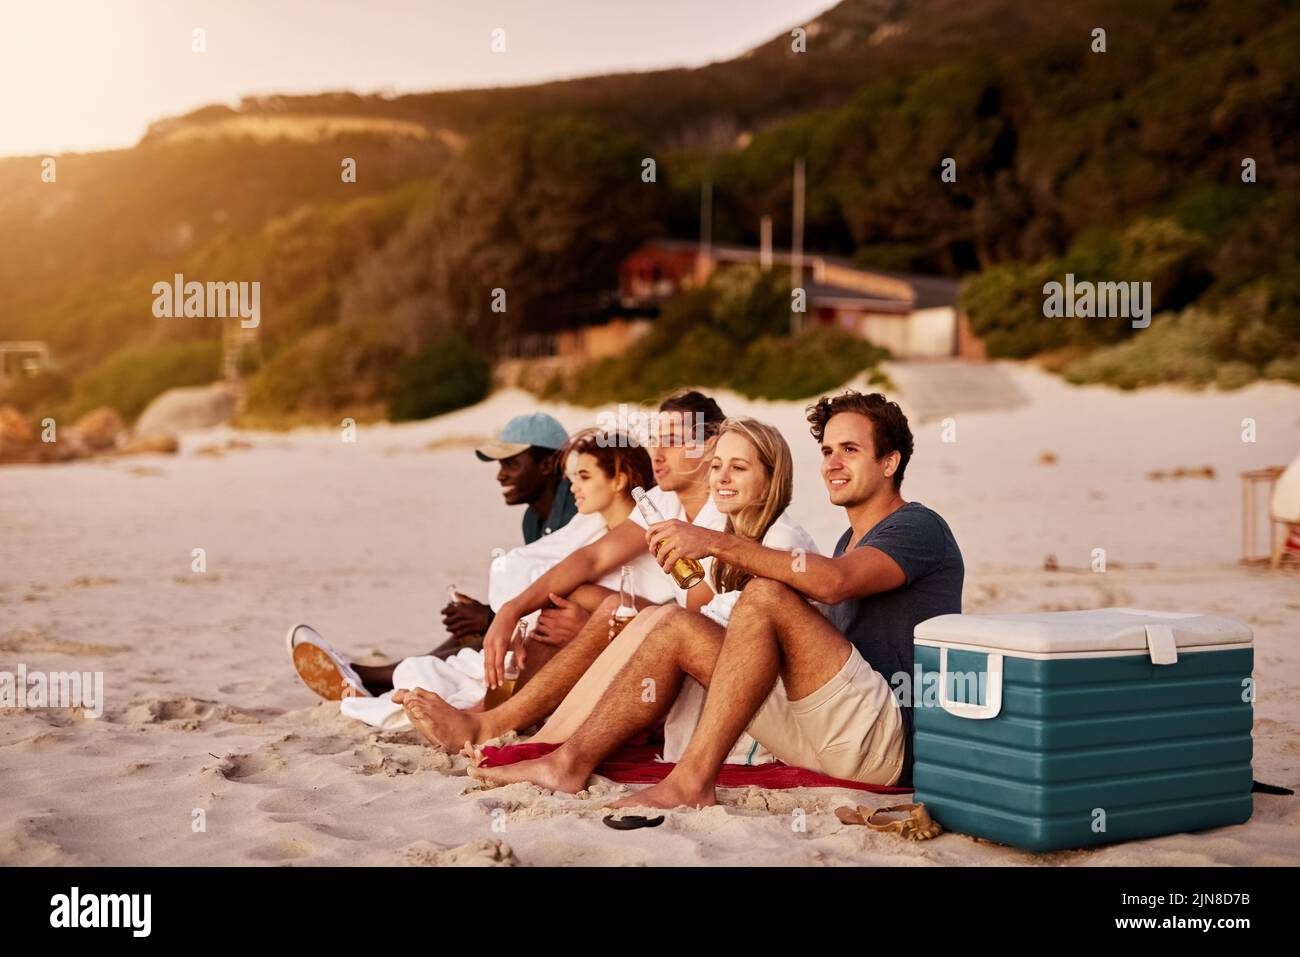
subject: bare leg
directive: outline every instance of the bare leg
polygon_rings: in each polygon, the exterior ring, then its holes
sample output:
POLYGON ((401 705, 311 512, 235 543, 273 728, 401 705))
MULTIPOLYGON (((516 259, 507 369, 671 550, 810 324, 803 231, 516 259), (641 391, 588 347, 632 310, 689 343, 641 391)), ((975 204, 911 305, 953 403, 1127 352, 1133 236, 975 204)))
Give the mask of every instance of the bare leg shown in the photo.
MULTIPOLYGON (((562 646, 550 645, 535 640, 528 644, 525 667, 521 670, 516 682, 514 694, 518 694, 560 650, 562 646)), ((578 605, 590 614, 597 612, 608 598, 615 593, 603 586, 588 583, 579 586, 568 596, 569 600, 578 605)))
POLYGON ((748 584, 728 624, 699 723, 681 760, 663 782, 611 805, 668 808, 684 805, 699 806, 716 803, 716 777, 731 748, 756 715, 779 675, 792 702, 813 693, 838 673, 851 653, 851 645, 837 629, 799 594, 781 583, 757 578, 748 584))
POLYGON ((557 707, 608 644, 608 620, 618 605, 617 595, 610 595, 597 607, 584 627, 569 643, 559 650, 525 687, 520 689, 499 707, 476 714, 457 711, 436 695, 418 690, 393 696, 394 700, 405 704, 409 700, 412 721, 430 743, 457 750, 466 743, 478 744, 510 731, 526 728, 542 720, 557 707))
POLYGON ((392 676, 398 662, 375 666, 361 665, 353 662, 352 667, 367 689, 373 695, 379 695, 393 688, 392 676))
MULTIPOLYGON (((399 661, 379 665, 362 665, 353 663, 353 667, 367 689, 373 694, 378 695, 393 689, 393 673, 399 661)), ((580 586, 569 595, 569 599, 591 614, 614 592, 607 588, 591 582, 580 586)), ((554 654, 557 649, 539 643, 532 647, 527 669, 518 677, 517 688, 521 688, 554 654)), ((461 647, 453 637, 428 653, 442 657, 449 657, 459 651, 461 647)))
POLYGON ((514 693, 518 694, 555 656, 561 650, 561 646, 550 645, 531 640, 528 644, 524 668, 520 668, 514 687, 514 693))
POLYGON ((592 771, 610 753, 635 734, 663 716, 674 701, 687 674, 708 685, 723 639, 723 630, 715 622, 700 615, 670 606, 660 614, 654 625, 575 734, 559 748, 543 758, 495 768, 470 768, 470 775, 494 785, 528 781, 550 789, 572 793, 584 789, 592 771))
POLYGON ((616 593, 610 589, 594 583, 586 583, 579 586, 566 597, 571 601, 593 614, 612 594, 616 597, 616 593))
POLYGON ((603 650, 559 706, 550 715, 541 729, 530 739, 534 742, 561 744, 575 734, 621 671, 653 629, 659 619, 678 606, 656 606, 644 610, 603 650))

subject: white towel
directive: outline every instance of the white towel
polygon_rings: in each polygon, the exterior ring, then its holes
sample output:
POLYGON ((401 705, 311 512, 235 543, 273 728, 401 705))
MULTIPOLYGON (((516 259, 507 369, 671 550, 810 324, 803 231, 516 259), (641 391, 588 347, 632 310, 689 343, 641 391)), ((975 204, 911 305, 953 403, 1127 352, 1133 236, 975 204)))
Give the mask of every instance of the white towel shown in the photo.
MULTIPOLYGON (((404 659, 394 668, 394 688, 420 688, 437 694, 458 710, 471 707, 483 698, 485 686, 482 651, 465 648, 445 660, 428 655, 404 659)), ((402 731, 412 727, 402 706, 392 701, 393 691, 375 697, 341 699, 340 708, 342 714, 385 730, 402 731)))

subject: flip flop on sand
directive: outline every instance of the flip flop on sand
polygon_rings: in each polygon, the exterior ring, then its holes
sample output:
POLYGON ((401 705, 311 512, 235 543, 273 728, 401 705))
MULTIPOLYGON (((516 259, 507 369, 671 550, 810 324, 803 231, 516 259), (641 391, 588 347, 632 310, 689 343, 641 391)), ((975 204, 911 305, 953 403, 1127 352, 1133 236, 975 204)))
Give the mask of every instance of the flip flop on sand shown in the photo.
POLYGON ((303 623, 290 628, 286 637, 287 648, 292 662, 299 676, 308 687, 327 700, 340 700, 347 697, 372 697, 346 657, 328 644, 318 632, 303 623))
POLYGON ((610 815, 603 819, 604 823, 611 828, 618 830, 631 830, 649 827, 658 827, 665 819, 663 815, 651 817, 634 815, 628 815, 621 817, 610 815))
POLYGON ((856 808, 844 807, 836 809, 835 813, 841 822, 850 825, 864 825, 875 831, 896 833, 905 840, 926 840, 937 836, 943 832, 942 826, 931 818, 923 803, 910 803, 873 810, 862 806, 856 808), (908 812, 903 818, 889 818, 891 813, 908 812))

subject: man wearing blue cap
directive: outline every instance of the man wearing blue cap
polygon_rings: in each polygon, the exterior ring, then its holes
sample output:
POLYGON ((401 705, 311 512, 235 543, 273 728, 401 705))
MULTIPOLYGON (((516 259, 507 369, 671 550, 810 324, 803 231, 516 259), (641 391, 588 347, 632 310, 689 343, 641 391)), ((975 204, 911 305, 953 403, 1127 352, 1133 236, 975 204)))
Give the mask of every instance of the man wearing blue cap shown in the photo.
POLYGON ((477 448, 474 452, 481 461, 497 461, 499 465, 497 477, 507 505, 528 504, 522 523, 525 543, 529 544, 567 524, 577 511, 569 483, 555 459, 555 454, 569 439, 562 425, 550 415, 540 412, 515 417, 508 422, 497 438, 477 448))
MULTIPOLYGON (((515 417, 508 422, 496 438, 478 447, 474 452, 481 461, 498 461, 497 479, 507 505, 528 504, 521 523, 525 544, 530 544, 567 524, 577 512, 570 484, 557 460, 557 452, 569 439, 564 427, 552 416, 540 412, 515 417)), ((454 640, 447 648, 454 651, 463 641, 485 635, 494 614, 489 606, 457 592, 457 601, 448 603, 442 610, 444 623, 454 640)))

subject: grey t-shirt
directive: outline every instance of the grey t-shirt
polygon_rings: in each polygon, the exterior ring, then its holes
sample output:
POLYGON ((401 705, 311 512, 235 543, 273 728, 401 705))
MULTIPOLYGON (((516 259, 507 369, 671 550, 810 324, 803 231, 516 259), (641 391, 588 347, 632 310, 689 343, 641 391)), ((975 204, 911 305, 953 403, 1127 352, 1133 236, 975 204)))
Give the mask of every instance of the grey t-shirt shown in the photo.
MULTIPOLYGON (((865 660, 895 688, 899 687, 899 675, 906 675, 908 688, 913 683, 913 633, 918 623, 940 614, 960 613, 965 564, 948 524, 936 512, 916 502, 909 501, 872 527, 854 547, 872 546, 884 552, 897 563, 907 577, 904 585, 890 591, 846 600, 828 607, 828 618, 860 652, 865 660)), ((907 696, 902 713, 906 739, 905 763, 899 785, 910 786, 913 760, 913 717, 911 696, 907 696)), ((842 535, 833 552, 836 557, 843 555, 850 545, 851 528, 842 535)))

